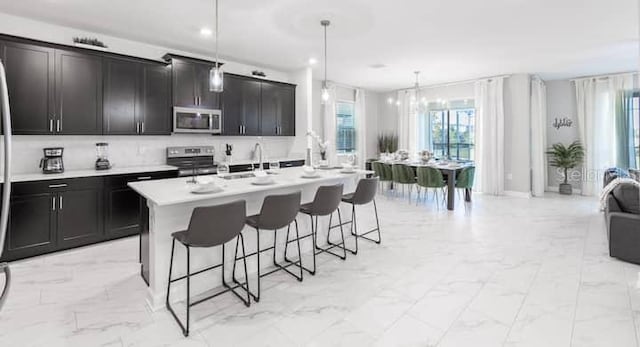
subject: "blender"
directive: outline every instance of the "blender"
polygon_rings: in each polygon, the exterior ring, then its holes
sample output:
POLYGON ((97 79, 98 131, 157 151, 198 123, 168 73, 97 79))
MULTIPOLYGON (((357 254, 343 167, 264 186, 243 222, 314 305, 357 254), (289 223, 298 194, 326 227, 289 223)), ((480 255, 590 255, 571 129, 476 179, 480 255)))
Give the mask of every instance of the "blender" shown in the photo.
POLYGON ((102 143, 96 143, 96 151, 97 159, 95 165, 96 170, 107 170, 111 168, 112 167, 108 159, 108 143, 104 142, 100 142, 102 143))

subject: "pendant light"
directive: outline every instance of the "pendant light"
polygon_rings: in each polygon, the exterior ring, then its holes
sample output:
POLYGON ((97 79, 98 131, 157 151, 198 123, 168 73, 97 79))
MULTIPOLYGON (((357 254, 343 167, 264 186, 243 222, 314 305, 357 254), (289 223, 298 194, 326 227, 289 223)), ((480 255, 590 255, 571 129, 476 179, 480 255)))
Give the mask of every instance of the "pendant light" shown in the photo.
POLYGON ((329 93, 327 79, 327 28, 330 24, 330 20, 323 20, 320 22, 324 29, 324 80, 322 86, 322 91, 321 96, 323 103, 327 102, 329 99, 329 93))
POLYGON ((414 72, 415 76, 415 83, 414 87, 415 93, 414 99, 412 100, 414 108, 414 112, 419 115, 419 114, 423 114, 426 113, 426 99, 422 98, 420 98, 420 90, 419 77, 420 71, 416 71, 414 72))
POLYGON ((223 92, 223 87, 224 83, 223 76, 223 72, 219 65, 218 53, 219 31, 218 0, 214 0, 215 2, 215 55, 216 53, 215 66, 210 69, 209 76, 209 90, 212 92, 216 92, 218 93, 223 92))

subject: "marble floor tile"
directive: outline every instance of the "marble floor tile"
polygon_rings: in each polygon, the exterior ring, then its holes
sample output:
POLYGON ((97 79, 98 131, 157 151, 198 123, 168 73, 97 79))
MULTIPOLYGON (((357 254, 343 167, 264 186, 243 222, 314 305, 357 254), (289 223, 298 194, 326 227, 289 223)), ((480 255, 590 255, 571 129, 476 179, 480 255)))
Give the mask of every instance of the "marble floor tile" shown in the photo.
MULTIPOLYGON (((14 282, 8 302, 0 315, 0 346, 433 346, 637 346, 640 338, 640 266, 624 263, 609 257, 604 222, 595 199, 550 194, 543 198, 528 199, 475 195, 472 204, 458 203, 455 212, 436 207, 431 199, 423 203, 381 195, 378 199, 383 242, 379 245, 362 241, 360 252, 344 261, 325 255, 318 256, 318 272, 314 277, 306 273, 302 283, 281 272, 262 279, 262 299, 247 309, 234 295, 226 294, 192 308, 191 335, 186 339, 167 310, 150 311, 145 302, 147 287, 139 277, 138 238, 129 238, 15 262, 12 266, 14 282)), ((371 208, 358 209, 359 226, 373 226, 371 208)), ((176 310, 184 316, 183 298, 175 298, 176 310)))

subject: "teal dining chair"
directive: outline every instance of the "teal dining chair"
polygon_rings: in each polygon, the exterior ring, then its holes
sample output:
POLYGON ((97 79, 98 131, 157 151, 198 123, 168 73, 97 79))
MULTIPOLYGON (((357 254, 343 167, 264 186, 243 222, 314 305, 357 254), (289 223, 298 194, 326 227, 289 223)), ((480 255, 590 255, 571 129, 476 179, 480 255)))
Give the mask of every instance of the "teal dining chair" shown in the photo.
POLYGON ((372 167, 375 174, 379 179, 379 184, 384 188, 386 182, 388 189, 393 179, 391 165, 377 161, 372 163, 372 167))
POLYGON ((417 167, 417 180, 418 190, 417 194, 416 205, 417 205, 420 198, 421 188, 425 188, 424 200, 428 199, 428 193, 431 188, 434 192, 434 198, 437 204, 441 201, 445 204, 445 196, 446 198, 445 189, 448 186, 445 182, 444 177, 442 173, 439 169, 425 166, 426 167, 417 167), (440 199, 438 195, 439 190, 442 194, 442 199, 440 199))
MULTIPOLYGON (((463 169, 458 176, 456 180, 455 187, 459 194, 463 194, 467 190, 471 191, 473 187, 475 172, 475 167, 470 166, 463 169)), ((463 199, 463 197, 460 198, 463 199)))
POLYGON ((416 184, 416 176, 414 171, 412 167, 408 165, 402 164, 392 164, 392 178, 394 186, 394 189, 397 193, 397 186, 402 186, 402 193, 404 198, 405 185, 407 186, 409 191, 408 197, 411 202, 411 194, 413 186, 416 184))

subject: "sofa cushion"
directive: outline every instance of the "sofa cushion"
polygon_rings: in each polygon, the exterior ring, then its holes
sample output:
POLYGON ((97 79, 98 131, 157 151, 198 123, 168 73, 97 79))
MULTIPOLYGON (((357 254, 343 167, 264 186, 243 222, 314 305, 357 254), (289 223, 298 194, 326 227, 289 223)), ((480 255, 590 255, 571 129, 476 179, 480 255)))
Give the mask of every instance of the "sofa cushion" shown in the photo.
POLYGON ((620 168, 610 168, 606 170, 605 171, 603 179, 603 187, 607 186, 610 182, 617 178, 626 178, 630 177, 628 172, 620 168))
POLYGON ((629 169, 629 173, 631 177, 632 178, 637 181, 640 182, 640 170, 634 169, 629 169))
POLYGON ((636 214, 640 214, 640 193, 638 187, 630 183, 622 183, 615 187, 611 192, 623 212, 628 213, 636 214))

